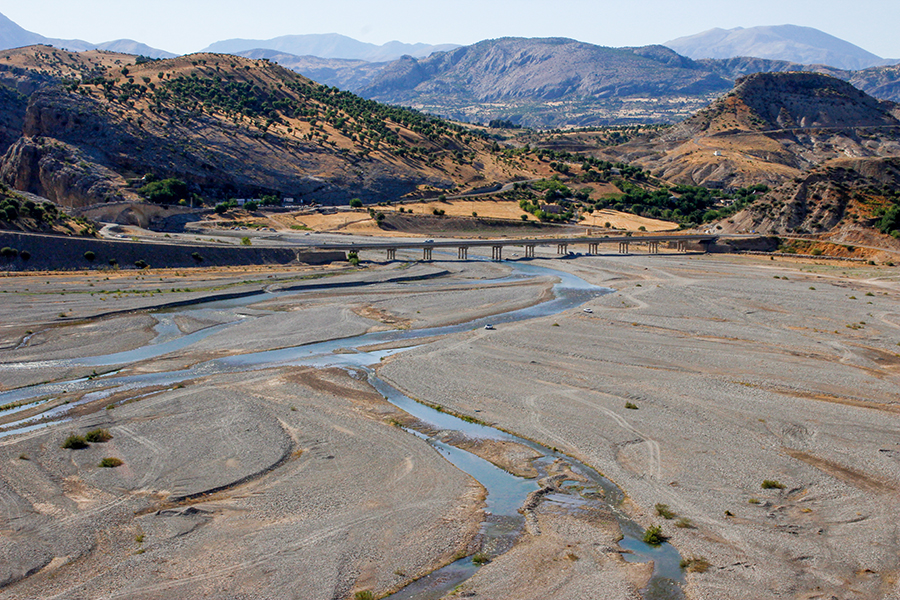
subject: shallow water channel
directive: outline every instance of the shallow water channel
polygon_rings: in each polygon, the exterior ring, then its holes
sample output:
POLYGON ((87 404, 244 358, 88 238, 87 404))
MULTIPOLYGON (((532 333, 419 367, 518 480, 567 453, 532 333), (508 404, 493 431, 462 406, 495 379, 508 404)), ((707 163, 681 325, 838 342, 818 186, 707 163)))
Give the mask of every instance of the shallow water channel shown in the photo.
MULTIPOLYGON (((407 428, 408 432, 423 439, 454 465, 477 480, 487 491, 486 518, 481 531, 482 556, 490 560, 510 549, 527 524, 521 510, 529 494, 538 490, 542 481, 563 468, 575 476, 562 482, 558 476, 541 500, 573 512, 602 506, 613 514, 624 536, 619 545, 626 562, 654 562, 654 572, 649 586, 641 592, 647 600, 681 599, 683 578, 678 552, 669 544, 652 547, 641 540, 644 531, 619 509, 624 495, 618 487, 591 468, 554 450, 483 424, 469 422, 410 399, 375 375, 374 367, 385 357, 416 346, 368 352, 358 349, 388 342, 409 341, 471 330, 489 323, 496 325, 558 313, 575 308, 590 299, 610 292, 572 275, 539 266, 516 264, 511 279, 550 275, 560 280, 554 287, 554 299, 530 307, 456 325, 414 330, 393 330, 275 350, 238 355, 201 363, 185 370, 120 377, 115 369, 95 377, 32 386, 0 393, 0 404, 21 403, 14 411, 26 410, 65 392, 87 391, 78 404, 97 400, 125 390, 138 390, 145 387, 173 385, 199 376, 217 373, 248 371, 285 365, 346 368, 365 371, 371 384, 390 402, 440 434, 432 436, 407 428), (469 452, 440 440, 450 435, 473 440, 500 440, 528 446, 540 455, 533 463, 539 474, 535 480, 518 477, 469 452)), ((175 312, 196 315, 205 311, 230 311, 235 320, 181 336, 172 321, 172 310, 158 313, 157 337, 152 343, 135 350, 90 358, 0 365, 0 368, 40 368, 82 366, 110 367, 153 358, 183 348, 249 317, 238 309, 271 298, 304 292, 268 292, 243 298, 201 303, 175 312)), ((480 566, 467 556, 416 581, 391 596, 390 600, 436 600, 476 573, 480 566)), ((76 403, 61 406, 5 426, 0 437, 51 425, 46 419, 63 417, 76 403)))

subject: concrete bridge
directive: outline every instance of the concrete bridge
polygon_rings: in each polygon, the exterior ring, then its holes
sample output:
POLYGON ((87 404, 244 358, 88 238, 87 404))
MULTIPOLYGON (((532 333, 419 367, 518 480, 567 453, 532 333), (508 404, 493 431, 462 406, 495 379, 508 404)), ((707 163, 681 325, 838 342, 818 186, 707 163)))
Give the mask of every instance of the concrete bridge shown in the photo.
POLYGON ((507 239, 481 240, 423 241, 397 240, 373 242, 355 242, 344 244, 327 244, 316 247, 322 250, 337 250, 349 252, 358 252, 366 250, 385 251, 388 262, 396 259, 397 249, 421 249, 423 253, 422 260, 431 261, 434 248, 456 248, 460 260, 468 260, 468 250, 472 248, 491 247, 491 259, 497 261, 502 260, 503 250, 509 246, 524 247, 524 258, 534 258, 536 246, 556 246, 558 255, 568 255, 570 246, 585 246, 588 254, 598 254, 600 245, 616 245, 620 254, 629 254, 632 246, 646 246, 648 254, 656 254, 660 252, 660 244, 667 244, 670 249, 676 252, 688 252, 688 244, 697 244, 706 251, 709 244, 718 239, 716 235, 676 235, 581 237, 561 238, 507 239))

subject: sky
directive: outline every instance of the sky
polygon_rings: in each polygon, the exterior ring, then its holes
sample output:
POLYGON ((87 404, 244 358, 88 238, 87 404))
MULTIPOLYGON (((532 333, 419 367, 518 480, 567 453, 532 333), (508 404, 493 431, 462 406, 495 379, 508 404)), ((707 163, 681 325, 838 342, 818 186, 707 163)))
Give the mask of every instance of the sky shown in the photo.
POLYGON ((509 36, 536 37, 566 37, 605 46, 638 46, 659 43, 717 27, 726 28, 789 24, 813 27, 855 44, 883 58, 900 58, 900 37, 895 33, 900 20, 900 3, 895 0, 765 0, 554 0, 365 0, 268 0, 261 2, 230 0, 152 0, 148 1, 110 0, 0 0, 0 12, 27 30, 52 38, 82 39, 96 44, 126 37, 178 54, 197 51, 216 41, 233 38, 268 39, 288 34, 338 33, 366 42, 381 44, 388 41, 470 44, 485 39, 509 36))

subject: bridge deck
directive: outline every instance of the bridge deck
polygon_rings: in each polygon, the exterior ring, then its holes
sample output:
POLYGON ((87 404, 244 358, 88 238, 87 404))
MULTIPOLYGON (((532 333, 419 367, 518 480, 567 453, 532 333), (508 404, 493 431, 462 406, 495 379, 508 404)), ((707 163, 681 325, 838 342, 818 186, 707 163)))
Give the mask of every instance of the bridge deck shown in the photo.
POLYGON ((320 249, 356 251, 368 250, 447 248, 495 247, 520 246, 583 245, 622 243, 634 244, 668 242, 695 242, 708 243, 714 241, 719 236, 713 235, 687 235, 617 236, 554 238, 511 239, 434 241, 414 241, 404 240, 377 242, 354 242, 343 244, 327 244, 315 246, 320 249))

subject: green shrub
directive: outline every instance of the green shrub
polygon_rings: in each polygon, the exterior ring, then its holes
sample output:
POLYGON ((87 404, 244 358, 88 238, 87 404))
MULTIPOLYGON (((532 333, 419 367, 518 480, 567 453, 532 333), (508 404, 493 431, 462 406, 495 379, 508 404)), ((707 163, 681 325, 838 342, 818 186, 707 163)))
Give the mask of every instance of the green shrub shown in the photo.
POLYGON ((482 552, 478 552, 472 556, 472 560, 473 564, 480 566, 489 563, 490 559, 486 553, 482 552))
POLYGON ((245 236, 241 238, 241 245, 248 246, 250 246, 252 243, 250 238, 246 236, 245 236))
POLYGON ((362 208, 363 204, 362 200, 358 198, 355 198, 350 200, 349 205, 352 208, 362 208))
POLYGON ((354 600, 375 600, 375 596, 371 590, 364 590, 354 593, 354 600))
POLYGON ((695 528, 692 522, 689 518, 685 517, 680 517, 675 523, 675 527, 680 528, 695 528))
POLYGON ((115 468, 125 463, 121 459, 114 457, 107 457, 103 458, 99 464, 99 467, 104 468, 115 468))
POLYGON ((642 539, 646 543, 652 546, 659 546, 667 540, 667 537, 663 534, 660 526, 655 525, 648 528, 645 532, 642 539))
POLYGON ((776 480, 764 480, 761 485, 762 489, 784 489, 785 485, 780 483, 776 480))
POLYGON ((67 438, 62 445, 62 449, 82 449, 88 447, 88 444, 84 437, 80 436, 76 434, 72 434, 67 438))
POLYGON ((625 404, 625 408, 627 409, 634 410, 638 410, 638 406, 631 402, 626 402, 625 404))
POLYGON ((92 443, 104 443, 112 439, 113 437, 108 430, 104 429, 96 429, 88 432, 85 436, 85 441, 92 443))

